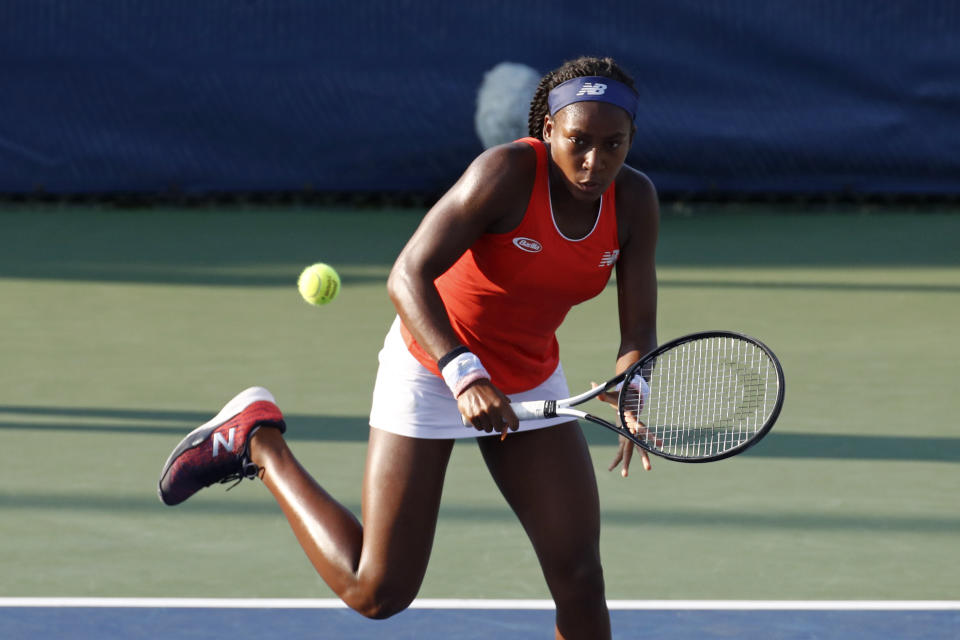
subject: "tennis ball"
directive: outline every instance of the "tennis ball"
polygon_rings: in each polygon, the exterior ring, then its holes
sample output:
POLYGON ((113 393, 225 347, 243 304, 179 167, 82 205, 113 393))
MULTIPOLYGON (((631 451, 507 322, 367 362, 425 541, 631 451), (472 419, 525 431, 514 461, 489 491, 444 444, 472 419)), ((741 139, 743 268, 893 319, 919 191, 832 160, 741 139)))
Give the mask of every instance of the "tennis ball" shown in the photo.
POLYGON ((305 268, 298 278, 298 289, 304 300, 313 305, 324 305, 334 300, 338 295, 340 288, 340 278, 337 272, 330 266, 324 263, 316 263, 305 268))

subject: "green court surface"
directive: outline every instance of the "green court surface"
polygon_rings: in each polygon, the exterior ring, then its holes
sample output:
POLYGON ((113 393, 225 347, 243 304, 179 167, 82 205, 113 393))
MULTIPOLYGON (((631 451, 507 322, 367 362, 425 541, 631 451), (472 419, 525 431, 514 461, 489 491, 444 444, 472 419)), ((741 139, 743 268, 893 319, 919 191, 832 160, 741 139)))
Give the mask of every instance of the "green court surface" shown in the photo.
MULTIPOLYGON (((249 481, 228 492, 215 486, 175 509, 161 506, 154 491, 160 466, 182 435, 214 414, 236 392, 254 383, 270 387, 287 415, 293 450, 329 491, 357 510, 365 450, 366 416, 379 346, 394 313, 383 288, 389 265, 424 212, 307 207, 145 208, 6 204, 0 211, 0 433, 3 437, 0 500, 0 596, 332 597, 310 566, 264 487, 249 481), (301 267, 319 259, 337 266, 344 282, 341 297, 328 307, 312 308, 300 300, 294 284, 301 267)), ((661 341, 700 329, 730 328, 760 337, 779 354, 786 370, 786 405, 773 434, 744 456, 705 466, 656 461, 648 474, 636 463, 629 480, 605 471, 616 444, 606 431, 587 424, 603 505, 603 552, 610 599, 960 599, 955 567, 960 558, 960 434, 956 425, 960 306, 960 210, 802 209, 796 205, 664 207, 659 255, 661 341)), ((528 541, 486 473, 473 440, 455 447, 431 564, 420 596, 432 598, 548 598, 528 541)), ((611 374, 616 346, 615 288, 573 311, 560 333, 562 358, 573 390, 611 374)))

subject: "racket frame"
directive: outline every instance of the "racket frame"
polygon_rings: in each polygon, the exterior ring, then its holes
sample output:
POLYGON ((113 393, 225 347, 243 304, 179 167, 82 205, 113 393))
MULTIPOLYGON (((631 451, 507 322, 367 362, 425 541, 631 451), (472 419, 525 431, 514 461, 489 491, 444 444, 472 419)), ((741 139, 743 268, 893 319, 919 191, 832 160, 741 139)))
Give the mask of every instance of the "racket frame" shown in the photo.
MULTIPOLYGON (((661 345, 641 358, 627 369, 603 384, 583 393, 562 400, 528 401, 511 404, 519 420, 561 417, 571 417, 600 425, 624 437, 645 450, 660 457, 679 462, 694 463, 717 461, 739 454, 753 446, 768 433, 779 416, 785 396, 785 382, 783 370, 779 360, 770 348, 759 340, 743 333, 724 330, 710 330, 689 334, 675 339, 661 345), (741 444, 713 455, 698 457, 686 457, 668 453, 650 445, 623 426, 617 425, 590 413, 572 408, 604 393, 613 393, 624 380, 631 379, 647 365, 654 361, 662 354, 686 343, 714 337, 738 339, 753 344, 765 353, 773 365, 777 375, 777 396, 773 407, 765 422, 757 432, 741 444)), ((627 385, 619 390, 618 405, 618 415, 621 425, 626 423, 624 416, 627 385)))

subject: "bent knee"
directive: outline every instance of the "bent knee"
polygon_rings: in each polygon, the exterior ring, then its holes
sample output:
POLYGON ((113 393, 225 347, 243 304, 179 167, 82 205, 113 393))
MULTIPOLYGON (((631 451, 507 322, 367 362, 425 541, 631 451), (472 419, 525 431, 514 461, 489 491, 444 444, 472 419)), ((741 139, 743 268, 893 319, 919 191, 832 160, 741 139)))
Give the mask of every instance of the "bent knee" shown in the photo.
POLYGON ((380 588, 376 589, 358 590, 357 592, 345 595, 343 599, 348 606, 368 619, 384 620, 403 611, 413 602, 416 592, 411 593, 405 589, 398 589, 380 588))

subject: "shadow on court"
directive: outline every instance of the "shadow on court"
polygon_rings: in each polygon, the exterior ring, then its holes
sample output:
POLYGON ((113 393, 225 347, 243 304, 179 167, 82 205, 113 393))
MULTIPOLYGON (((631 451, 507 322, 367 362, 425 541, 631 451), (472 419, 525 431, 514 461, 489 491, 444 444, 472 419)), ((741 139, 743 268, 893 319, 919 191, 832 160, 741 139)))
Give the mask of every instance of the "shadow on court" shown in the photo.
MULTIPOLYGON (((238 286, 290 286, 290 273, 321 255, 341 270, 346 282, 380 281, 425 212, 421 209, 364 209, 308 207, 149 207, 125 210, 94 206, 61 207, 36 205, 0 208, 0 218, 6 235, 16 239, 0 256, 0 278, 238 286), (376 275, 354 273, 372 268, 384 273, 376 275)), ((782 212, 767 205, 702 206, 677 216, 664 207, 658 261, 661 266, 846 267, 952 266, 959 263, 954 240, 960 233, 960 216, 892 208, 869 215, 839 207, 813 214, 782 212)), ((664 281, 664 286, 797 287, 820 289, 916 290, 953 293, 960 291, 958 286, 870 285, 828 283, 708 282, 696 283, 664 281)))
POLYGON ((76 281, 225 286, 265 286, 290 287, 301 267, 320 257, 337 266, 346 284, 385 280, 386 271, 421 218, 423 211, 397 210, 304 209, 292 207, 182 209, 157 207, 129 210, 94 207, 26 207, 0 211, 4 233, 16 239, 0 256, 0 278, 46 279, 69 282, 76 281))
POLYGON ((666 278, 658 280, 658 286, 662 288, 676 287, 722 289, 767 290, 830 291, 846 292, 929 293, 960 293, 960 285, 912 283, 907 284, 889 283, 825 282, 799 282, 720 279, 712 280, 683 280, 666 278))
MULTIPOLYGON (((903 436, 824 434, 805 434, 774 431, 743 456, 764 458, 914 461, 955 463, 960 462, 960 438, 903 436)), ((0 405, 0 430, 12 429, 40 432, 68 431, 73 433, 108 434, 168 434, 173 438, 184 435, 196 426, 207 421, 212 416, 202 412, 29 406, 0 405)), ((286 419, 290 428, 288 438, 295 441, 365 442, 368 434, 367 417, 349 416, 326 416, 287 414, 286 419)), ((614 443, 613 437, 599 430, 587 428, 585 432, 591 445, 609 445, 614 443)))

